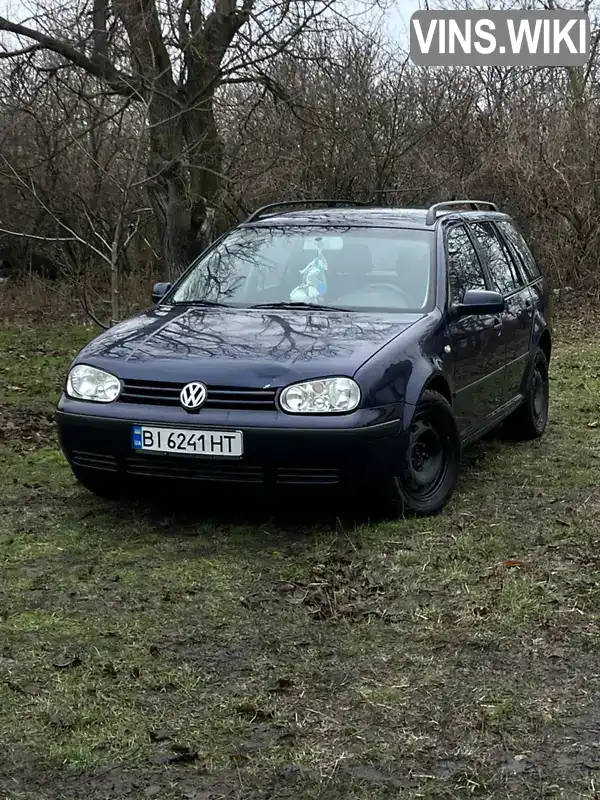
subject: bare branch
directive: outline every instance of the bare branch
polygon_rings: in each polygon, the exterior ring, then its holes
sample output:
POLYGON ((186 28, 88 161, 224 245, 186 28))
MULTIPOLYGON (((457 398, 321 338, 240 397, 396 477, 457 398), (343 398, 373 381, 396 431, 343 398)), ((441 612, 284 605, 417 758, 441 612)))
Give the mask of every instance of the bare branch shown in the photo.
POLYGON ((81 241, 77 236, 61 237, 54 237, 43 235, 37 235, 8 229, 4 228, 0 228, 0 232, 10 236, 46 242, 58 242, 81 241))
POLYGON ((141 88, 139 84, 132 76, 126 75, 117 70, 112 64, 103 59, 90 59, 67 42, 54 38, 34 29, 17 23, 13 23, 3 17, 0 17, 0 29, 17 35, 32 39, 40 44, 43 48, 62 56, 74 65, 84 70, 88 73, 104 80, 117 93, 128 96, 135 96, 140 94, 141 88))
POLYGON ((16 58, 20 57, 24 55, 29 55, 42 49, 44 45, 36 44, 18 50, 12 51, 0 52, 0 59, 16 58))

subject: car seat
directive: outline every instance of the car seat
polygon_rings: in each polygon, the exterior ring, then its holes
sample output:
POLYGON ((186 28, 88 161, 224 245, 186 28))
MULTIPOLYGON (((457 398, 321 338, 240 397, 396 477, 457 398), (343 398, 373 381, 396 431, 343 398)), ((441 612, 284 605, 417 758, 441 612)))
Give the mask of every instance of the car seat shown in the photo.
POLYGON ((370 248, 364 244, 355 243, 350 239, 346 239, 344 248, 340 250, 327 250, 323 252, 328 264, 327 275, 327 299, 334 299, 354 292, 361 287, 366 286, 373 271, 373 262, 370 248))
POLYGON ((410 301, 410 308, 420 309, 425 303, 427 296, 430 276, 430 272, 424 264, 422 254, 418 253, 412 259, 409 247, 407 250, 402 252, 398 257, 396 263, 397 285, 403 292, 410 301))

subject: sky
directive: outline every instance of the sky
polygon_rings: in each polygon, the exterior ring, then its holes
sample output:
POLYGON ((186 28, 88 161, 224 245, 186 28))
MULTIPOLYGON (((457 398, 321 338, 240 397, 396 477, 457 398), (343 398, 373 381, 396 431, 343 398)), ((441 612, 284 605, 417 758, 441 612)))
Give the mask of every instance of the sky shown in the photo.
MULTIPOLYGON (((420 6, 420 0, 392 0, 390 9, 386 11, 384 23, 388 32, 393 39, 398 41, 403 48, 408 49, 409 33, 408 35, 410 17, 420 6)), ((36 5, 36 0, 0 0, 0 15, 17 22, 26 20, 31 14, 31 9, 36 5)))
POLYGON ((390 27, 390 33, 397 37, 402 41, 404 46, 408 49, 409 35, 409 23, 411 15, 423 5, 419 0, 396 0, 394 7, 389 11, 390 27))

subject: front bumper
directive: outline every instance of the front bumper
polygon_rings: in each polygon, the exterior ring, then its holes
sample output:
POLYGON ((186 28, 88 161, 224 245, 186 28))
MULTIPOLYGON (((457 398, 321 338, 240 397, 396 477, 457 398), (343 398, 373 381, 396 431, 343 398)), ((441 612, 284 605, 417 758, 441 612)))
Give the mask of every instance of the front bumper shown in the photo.
POLYGON ((133 406, 120 403, 102 407, 62 397, 56 416, 59 438, 63 452, 73 467, 119 474, 124 477, 165 478, 269 484, 328 484, 345 483, 395 473, 402 445, 402 404, 382 408, 360 410, 351 414, 332 417, 297 417, 276 411, 205 411, 198 415, 190 415, 182 409, 153 406, 133 406), (131 431, 132 425, 141 423, 194 429, 239 430, 243 431, 244 453, 241 459, 163 454, 133 451, 131 431))

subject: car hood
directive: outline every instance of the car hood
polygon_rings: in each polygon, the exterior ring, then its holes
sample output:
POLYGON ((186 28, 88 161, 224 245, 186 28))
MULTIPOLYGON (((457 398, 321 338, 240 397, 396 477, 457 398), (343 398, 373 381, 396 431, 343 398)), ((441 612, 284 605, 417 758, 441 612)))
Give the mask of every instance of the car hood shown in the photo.
POLYGON ((159 306, 120 323, 99 336, 81 351, 75 361, 108 369, 122 378, 174 381, 199 379, 218 385, 262 386, 267 382, 274 386, 283 385, 291 381, 336 374, 351 375, 377 351, 423 316, 419 314, 348 312, 327 310, 214 308, 159 306))

